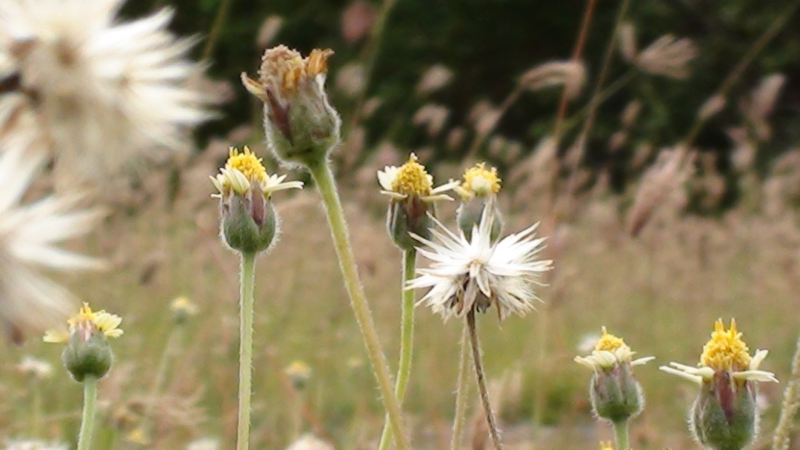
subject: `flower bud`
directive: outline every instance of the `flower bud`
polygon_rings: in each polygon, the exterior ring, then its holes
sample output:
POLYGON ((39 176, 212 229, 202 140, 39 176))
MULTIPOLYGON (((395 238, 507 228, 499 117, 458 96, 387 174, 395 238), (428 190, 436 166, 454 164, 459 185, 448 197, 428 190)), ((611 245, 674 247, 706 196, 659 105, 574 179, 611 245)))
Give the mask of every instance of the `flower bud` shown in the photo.
POLYGON ((632 360, 633 353, 622 339, 608 333, 603 326, 602 335, 591 355, 587 357, 576 357, 575 361, 593 370, 593 375, 590 386, 590 399, 593 409, 597 417, 616 423, 624 422, 640 413, 644 406, 644 399, 641 387, 633 374, 633 367, 644 364, 654 358, 648 357, 632 360))
POLYGON ((487 206, 493 209, 489 212, 493 220, 490 238, 493 242, 497 240, 502 232, 503 224, 502 214, 495 200, 496 196, 500 189, 501 181, 497 175, 497 168, 486 169, 484 163, 480 163, 475 166, 466 170, 463 176, 464 181, 461 185, 454 188, 461 196, 462 202, 457 211, 457 220, 459 227, 466 236, 471 236, 473 228, 478 227, 487 206))
POLYGON ((332 50, 314 49, 306 59, 298 52, 281 45, 267 50, 263 56, 258 81, 249 78, 243 72, 241 80, 248 91, 264 102, 264 127, 269 145, 278 158, 284 161, 298 163, 306 166, 324 160, 335 145, 339 143, 341 120, 338 114, 330 104, 324 89, 324 84, 327 71, 327 59, 333 54, 332 50))
POLYGON ((273 242, 276 235, 277 225, 277 218, 272 203, 262 194, 257 186, 245 196, 230 195, 220 203, 221 227, 221 234, 225 243, 232 249, 245 253, 256 253, 267 250, 273 242))
POLYGON ((108 343, 108 338, 116 338, 122 335, 123 331, 118 327, 122 320, 120 317, 103 311, 93 312, 88 304, 84 304, 79 313, 68 321, 69 331, 48 331, 43 339, 47 342, 68 343, 62 354, 62 359, 67 369, 76 381, 81 382, 88 377, 99 379, 106 375, 112 365, 113 354, 108 343))
POLYGON ((690 428, 697 441, 703 445, 716 450, 741 450, 751 442, 757 433, 757 426, 756 395, 754 383, 742 383, 730 377, 729 373, 725 372, 716 373, 711 383, 702 385, 700 394, 693 404, 690 414, 690 428))
POLYGON ((302 182, 283 182, 286 176, 268 175, 260 160, 246 146, 243 153, 231 148, 229 158, 225 166, 216 177, 209 177, 219 192, 213 196, 220 198, 220 226, 222 239, 231 249, 246 253, 256 253, 267 250, 273 242, 277 233, 278 223, 277 216, 271 201, 271 192, 302 187, 302 182))
POLYGON ((761 363, 769 353, 765 350, 758 350, 750 357, 748 346, 742 339, 742 333, 737 330, 736 322, 732 320, 730 328, 726 330, 722 320, 717 320, 710 340, 705 344, 698 366, 691 366, 670 362, 670 367, 664 366, 659 369, 696 383, 701 389, 690 411, 690 428, 697 441, 707 447, 717 450, 741 450, 756 437, 758 429, 758 412, 756 406, 756 391, 758 382, 779 382, 774 374, 759 369, 761 363))
POLYGON ((378 171, 378 179, 382 188, 381 193, 388 196, 392 199, 387 211, 387 231, 393 241, 401 250, 408 251, 419 245, 419 241, 412 238, 411 233, 424 239, 430 239, 431 234, 429 230, 432 225, 430 218, 434 211, 434 202, 453 199, 442 193, 454 188, 457 182, 451 182, 433 189, 433 177, 428 174, 424 166, 419 163, 415 155, 411 154, 408 161, 400 167, 390 166, 385 167, 383 171, 378 171))

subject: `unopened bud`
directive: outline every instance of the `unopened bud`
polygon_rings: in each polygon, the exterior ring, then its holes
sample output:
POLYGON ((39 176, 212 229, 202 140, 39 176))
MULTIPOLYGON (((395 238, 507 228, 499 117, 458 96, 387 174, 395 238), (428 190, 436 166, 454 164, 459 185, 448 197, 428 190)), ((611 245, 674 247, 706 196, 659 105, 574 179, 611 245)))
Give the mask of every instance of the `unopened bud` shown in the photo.
POLYGON ((277 225, 277 217, 271 201, 256 187, 245 196, 237 195, 230 195, 220 203, 221 225, 221 234, 226 244, 232 249, 246 253, 256 253, 267 250, 273 242, 276 235, 277 225))
POLYGON ((642 411, 644 402, 641 386, 633 376, 631 365, 618 363, 609 368, 605 368, 595 371, 591 381, 590 392, 590 398, 593 409, 597 416, 615 423, 619 423, 637 415, 642 411))
POLYGON ((690 415, 690 428, 699 443, 716 450, 741 450, 751 442, 757 433, 757 417, 755 383, 732 379, 729 372, 717 372, 710 383, 704 383, 701 388, 701 392, 693 405, 690 415))

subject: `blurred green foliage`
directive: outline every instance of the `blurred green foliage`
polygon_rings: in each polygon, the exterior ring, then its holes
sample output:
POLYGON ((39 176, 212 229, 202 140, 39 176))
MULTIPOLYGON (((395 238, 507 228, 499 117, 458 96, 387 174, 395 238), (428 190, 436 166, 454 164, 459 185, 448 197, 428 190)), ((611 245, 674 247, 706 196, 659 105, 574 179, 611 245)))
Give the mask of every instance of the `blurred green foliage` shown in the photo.
MULTIPOLYGON (((442 149, 445 133, 432 141, 421 128, 411 125, 411 116, 425 103, 434 102, 451 108, 448 127, 464 123, 471 107, 479 100, 488 100, 497 105, 512 91, 519 76, 533 66, 553 59, 569 59, 576 40, 586 2, 575 0, 552 2, 525 0, 397 0, 382 38, 367 96, 379 96, 384 103, 368 122, 369 145, 388 138, 400 147, 413 148, 431 144, 442 149), (425 70, 438 62, 450 68, 456 75, 450 84, 427 99, 414 94, 414 87, 425 70)), ((639 50, 667 32, 694 40, 701 52, 692 65, 692 76, 684 82, 655 76, 640 76, 600 107, 597 122, 589 141, 588 164, 605 164, 609 159, 607 141, 619 127, 619 113, 632 98, 644 102, 644 113, 632 131, 625 154, 642 141, 657 147, 678 143, 690 129, 699 107, 709 98, 752 45, 794 0, 763 2, 755 0, 662 0, 633 2, 626 19, 635 25, 639 50)), ((212 54, 209 73, 213 78, 228 80, 234 87, 236 99, 222 107, 222 117, 199 131, 200 138, 223 134, 237 125, 252 120, 252 103, 238 83, 240 72, 255 73, 263 49, 256 47, 256 35, 267 16, 278 15, 284 22, 275 40, 306 53, 316 46, 335 49, 331 72, 356 59, 364 59, 369 37, 348 43, 342 36, 342 13, 350 4, 348 0, 320 1, 273 0, 268 2, 230 0, 230 7, 212 54)), ((797 14, 761 52, 732 89, 727 108, 704 127, 696 142, 704 149, 725 152, 731 147, 723 129, 742 122, 737 103, 763 76, 777 71, 789 76, 773 114, 774 136, 761 153, 762 161, 796 144, 800 135, 795 125, 800 109, 800 18, 797 14)), ((537 141, 552 130, 559 93, 555 90, 526 94, 509 109, 496 130, 501 136, 522 142, 525 149, 532 149, 537 141)), ((177 10, 172 29, 183 35, 198 35, 203 39, 194 51, 199 58, 224 0, 140 0, 128 2, 122 13, 135 18, 167 4, 177 10)), ((571 109, 572 113, 587 103, 621 2, 597 1, 583 57, 589 71, 589 83, 571 109)), ((611 65, 607 85, 630 68, 617 52, 611 65)), ((356 102, 334 99, 346 120, 356 102)), ((378 12, 382 3, 372 0, 372 4, 378 12)))

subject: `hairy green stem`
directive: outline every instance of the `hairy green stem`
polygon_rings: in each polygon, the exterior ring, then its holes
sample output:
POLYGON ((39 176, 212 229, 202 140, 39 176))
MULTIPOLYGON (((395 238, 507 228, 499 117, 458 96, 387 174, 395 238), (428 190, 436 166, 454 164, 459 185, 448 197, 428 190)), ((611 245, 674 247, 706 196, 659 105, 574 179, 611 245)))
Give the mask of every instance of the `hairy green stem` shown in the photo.
POLYGON ((469 362, 470 358, 469 354, 468 329, 465 325, 462 332, 459 371, 457 385, 455 414, 452 432, 450 450, 460 450, 461 446, 461 442, 466 416, 466 411, 469 394, 469 387, 468 383, 469 375, 469 362))
POLYGON ((629 441, 628 420, 622 420, 617 422, 613 422, 613 427, 615 436, 616 448, 618 450, 629 450, 629 441))
MULTIPOLYGON (((395 394, 398 401, 402 406, 411 371, 411 367, 413 351, 415 294, 413 290, 405 289, 407 282, 414 278, 416 262, 416 249, 404 251, 403 258, 403 273, 401 289, 402 297, 401 342, 397 376, 395 387, 395 394)), ((387 417, 382 434, 378 450, 387 450, 393 437, 391 428, 387 417)))
POLYGON ((84 401, 81 426, 80 430, 77 450, 89 450, 91 447, 91 443, 96 406, 97 396, 97 379, 88 375, 83 381, 84 395, 84 401))
POLYGON ((398 450, 405 450, 409 448, 404 428, 400 404, 393 393, 391 377, 372 317, 365 293, 359 279, 356 263, 347 229, 346 221, 331 169, 326 160, 320 160, 310 164, 308 167, 316 183, 324 204, 341 271, 354 313, 367 349, 368 356, 378 383, 383 403, 386 410, 398 450))
POLYGON ((467 323, 472 349, 472 357, 475 369, 477 383, 489 430, 495 450, 502 450, 503 446, 500 439, 499 432, 490 402, 489 397, 482 360, 480 344, 477 334, 475 319, 475 309, 473 308, 467 313, 467 323))
POLYGON ((237 450, 247 450, 249 446, 252 381, 253 316, 254 312, 254 283, 255 253, 242 253, 241 268, 240 307, 240 337, 239 372, 238 414, 237 435, 237 450))
POLYGON ((784 391, 784 396, 779 420, 774 434, 772 450, 788 450, 790 445, 790 440, 794 418, 800 408, 800 335, 797 342, 795 353, 793 358, 790 379, 787 386, 784 391))

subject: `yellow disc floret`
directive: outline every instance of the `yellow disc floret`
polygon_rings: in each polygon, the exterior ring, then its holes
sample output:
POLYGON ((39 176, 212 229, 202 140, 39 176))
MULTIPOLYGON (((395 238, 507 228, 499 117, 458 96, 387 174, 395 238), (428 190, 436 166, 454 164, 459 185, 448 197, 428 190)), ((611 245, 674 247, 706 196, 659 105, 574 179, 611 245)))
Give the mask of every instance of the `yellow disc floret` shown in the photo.
POLYGON ((497 174, 496 168, 486 169, 485 163, 480 163, 475 166, 465 171, 463 178, 462 190, 472 195, 483 196, 499 193, 501 181, 497 174))
POLYGON ((267 172, 263 165, 261 158, 255 156, 246 145, 243 153, 239 153, 237 149, 231 147, 229 154, 229 158, 226 165, 226 169, 236 169, 241 173, 251 182, 264 183, 267 179, 267 172))
POLYGON ((622 339, 618 337, 607 332, 606 327, 602 327, 602 335, 596 345, 595 350, 598 351, 610 351, 612 352, 626 345, 622 339))
POLYGON ((747 345, 741 338, 742 334, 737 330, 735 320, 731 320, 730 328, 726 331, 721 318, 715 322, 715 329, 712 333, 711 338, 705 345, 701 357, 701 365, 712 368, 716 371, 727 371, 731 372, 748 370, 751 359, 747 345))
POLYGON ((413 154, 411 154, 408 161, 399 168, 395 177, 392 181, 392 191, 403 195, 423 197, 431 195, 432 185, 432 177, 426 171, 425 167, 419 163, 417 157, 413 154))

